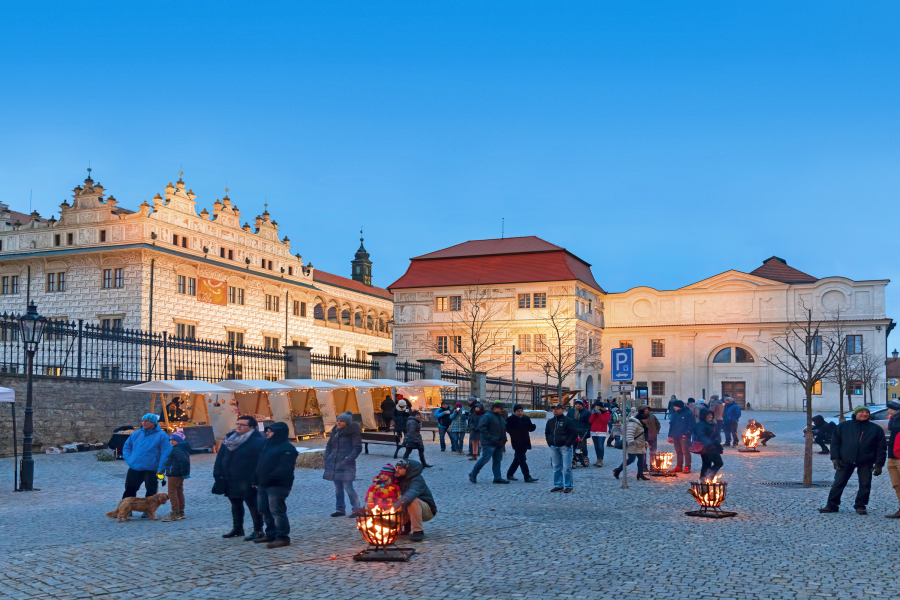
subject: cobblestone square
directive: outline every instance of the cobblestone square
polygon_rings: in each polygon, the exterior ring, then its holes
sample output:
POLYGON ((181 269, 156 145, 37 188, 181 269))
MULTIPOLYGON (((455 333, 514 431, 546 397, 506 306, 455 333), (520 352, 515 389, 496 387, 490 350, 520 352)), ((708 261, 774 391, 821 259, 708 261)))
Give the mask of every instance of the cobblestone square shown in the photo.
MULTIPOLYGON (((898 508, 887 474, 874 479, 869 517, 851 511, 855 482, 848 485, 840 514, 819 515, 828 490, 773 487, 757 483, 801 480, 803 413, 745 412, 742 422, 755 417, 778 436, 756 455, 725 448, 723 479, 729 483, 725 509, 739 512, 736 518, 718 520, 689 518, 683 513, 697 506, 686 490, 696 475, 634 481, 634 465, 629 470, 630 489, 624 491, 611 475, 621 453, 607 448, 606 467, 575 470, 575 494, 551 494, 549 458, 539 419, 528 461, 539 484, 492 485, 488 467, 474 486, 465 478, 473 463, 426 440, 426 457, 437 466, 424 473, 440 512, 426 527, 426 537, 409 563, 355 563, 350 557, 366 546, 350 518, 329 518, 334 506, 333 486, 318 471, 298 470, 288 505, 294 545, 273 551, 238 539, 221 539, 232 523, 227 499, 211 495, 213 454, 192 455, 192 477, 185 483, 187 519, 169 524, 138 519, 121 524, 104 516, 120 500, 127 466, 124 461, 98 462, 91 453, 36 457, 36 485, 41 492, 12 493, 13 461, 3 458, 0 497, 0 598, 42 598, 161 599, 188 598, 433 599, 548 598, 749 599, 898 598, 900 580, 893 574, 900 523, 883 518, 898 508)), ((356 489, 362 495, 383 462, 394 462, 386 446, 370 446, 370 454, 359 456, 356 489)), ((830 481, 834 470, 827 456, 815 456, 814 481, 830 481)))

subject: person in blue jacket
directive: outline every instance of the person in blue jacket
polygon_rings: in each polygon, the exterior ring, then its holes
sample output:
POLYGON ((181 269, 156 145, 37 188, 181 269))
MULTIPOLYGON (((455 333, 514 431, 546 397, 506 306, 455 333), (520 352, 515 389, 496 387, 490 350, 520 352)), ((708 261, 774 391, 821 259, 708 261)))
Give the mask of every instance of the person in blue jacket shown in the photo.
POLYGON ((732 446, 737 447, 740 440, 738 433, 739 420, 742 413, 741 409, 732 398, 726 396, 723 415, 725 442, 724 446, 732 446))
MULTIPOLYGON (((155 495, 158 490, 158 483, 157 474, 163 474, 165 470, 167 461, 172 448, 169 442, 169 435, 160 428, 158 424, 159 416, 148 412, 141 419, 142 428, 130 435, 123 448, 123 455, 129 467, 126 475, 125 488, 122 498, 136 497, 142 483, 145 488, 145 498, 155 495)), ((141 518, 149 517, 145 512, 141 518)))

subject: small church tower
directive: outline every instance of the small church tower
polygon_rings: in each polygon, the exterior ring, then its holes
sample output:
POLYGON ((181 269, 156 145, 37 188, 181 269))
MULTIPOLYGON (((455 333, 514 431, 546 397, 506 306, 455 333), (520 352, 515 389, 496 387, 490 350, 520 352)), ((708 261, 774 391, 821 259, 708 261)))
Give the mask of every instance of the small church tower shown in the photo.
POLYGON ((351 261, 352 269, 352 279, 363 283, 368 286, 372 285, 371 277, 372 273, 372 261, 368 259, 370 256, 364 247, 362 234, 364 233, 361 228, 360 246, 355 255, 355 259, 351 261))

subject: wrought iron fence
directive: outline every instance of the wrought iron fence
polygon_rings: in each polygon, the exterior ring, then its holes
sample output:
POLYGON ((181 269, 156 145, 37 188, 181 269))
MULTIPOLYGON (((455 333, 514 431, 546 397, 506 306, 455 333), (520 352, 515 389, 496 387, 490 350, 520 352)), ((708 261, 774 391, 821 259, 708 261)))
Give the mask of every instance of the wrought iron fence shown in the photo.
POLYGON ((396 380, 404 382, 415 381, 413 380, 424 378, 424 368, 421 364, 405 361, 396 363, 396 380))
MULTIPOLYGON (((276 380, 284 377, 288 356, 285 350, 236 345, 232 343, 172 337, 166 332, 158 333, 98 326, 78 321, 48 321, 34 358, 35 375, 130 381, 146 381, 156 379, 200 379, 213 382, 225 379, 263 379, 276 380)), ((0 317, 0 373, 25 373, 26 355, 19 339, 19 325, 17 316, 0 317)))
POLYGON ((443 399, 453 402, 464 401, 472 395, 472 382, 470 377, 467 373, 457 370, 450 371, 441 370, 441 380, 455 383, 460 387, 443 389, 441 393, 443 399))
MULTIPOLYGON (((513 381, 509 379, 498 377, 487 377, 486 382, 486 397, 479 399, 483 402, 500 402, 516 404, 520 404, 529 409, 540 410, 548 410, 551 403, 546 400, 548 393, 556 394, 556 387, 545 384, 519 380, 513 381)), ((441 371, 441 379, 447 381, 455 383, 460 387, 453 389, 446 389, 442 391, 442 398, 453 401, 463 401, 473 394, 472 381, 467 373, 460 371, 441 371)), ((570 388, 564 387, 565 392, 570 388)))
POLYGON ((379 366, 377 361, 348 358, 346 354, 341 357, 335 357, 327 355, 311 354, 311 362, 312 378, 320 380, 333 379, 356 379, 360 380, 377 378, 379 366))

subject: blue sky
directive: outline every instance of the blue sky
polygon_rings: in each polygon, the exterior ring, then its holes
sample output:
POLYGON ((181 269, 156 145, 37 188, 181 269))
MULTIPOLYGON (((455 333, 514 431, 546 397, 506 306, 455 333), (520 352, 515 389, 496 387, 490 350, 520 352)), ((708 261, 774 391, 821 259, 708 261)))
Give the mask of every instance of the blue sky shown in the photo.
POLYGON ((47 217, 82 179, 89 159, 96 178, 127 207, 150 199, 183 169, 185 180, 207 208, 227 187, 248 219, 261 212, 264 202, 303 257, 320 268, 347 276, 363 224, 377 285, 386 286, 402 274, 410 257, 469 239, 499 237, 504 216, 507 236, 538 235, 592 262, 596 279, 610 292, 645 285, 670 290, 731 268, 750 271, 773 253, 814 276, 843 275, 856 279, 890 278, 888 315, 900 316, 900 283, 893 241, 900 176, 900 76, 900 4, 893 2, 371 2, 3 3, 4 33, 0 41, 4 80, 0 103, 0 200, 24 212, 32 190, 34 207, 47 217))

